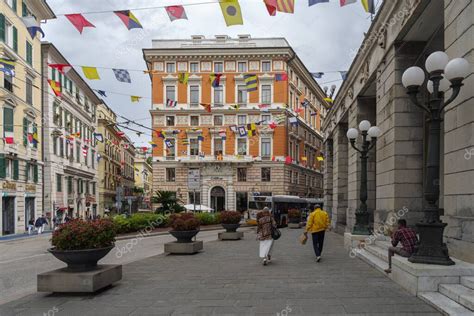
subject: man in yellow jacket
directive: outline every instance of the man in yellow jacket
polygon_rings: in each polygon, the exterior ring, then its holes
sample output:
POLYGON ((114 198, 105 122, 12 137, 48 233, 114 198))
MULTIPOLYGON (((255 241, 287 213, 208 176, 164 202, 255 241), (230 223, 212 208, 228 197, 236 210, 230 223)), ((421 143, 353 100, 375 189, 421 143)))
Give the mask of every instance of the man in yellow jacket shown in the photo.
POLYGON ((306 237, 308 232, 312 233, 313 246, 316 256, 316 260, 318 263, 321 259, 321 255, 323 247, 325 232, 330 226, 330 222, 328 214, 326 211, 322 210, 322 205, 317 204, 315 210, 311 212, 307 220, 307 223, 305 233, 306 237))

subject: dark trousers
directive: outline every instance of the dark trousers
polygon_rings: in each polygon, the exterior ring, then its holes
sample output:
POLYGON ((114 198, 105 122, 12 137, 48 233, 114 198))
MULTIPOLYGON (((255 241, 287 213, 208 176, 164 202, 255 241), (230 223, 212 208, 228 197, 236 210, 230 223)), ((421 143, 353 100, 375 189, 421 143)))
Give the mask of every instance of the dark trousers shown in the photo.
POLYGON ((321 232, 312 233, 313 246, 314 250, 315 253, 317 257, 321 256, 322 251, 323 249, 323 245, 324 241, 325 231, 319 231, 321 232))

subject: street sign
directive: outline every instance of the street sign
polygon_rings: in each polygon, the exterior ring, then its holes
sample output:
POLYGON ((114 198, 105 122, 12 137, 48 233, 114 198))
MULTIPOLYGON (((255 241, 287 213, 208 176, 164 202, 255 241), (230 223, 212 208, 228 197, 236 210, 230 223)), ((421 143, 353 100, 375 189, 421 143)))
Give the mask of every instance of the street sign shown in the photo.
POLYGON ((200 188, 200 169, 189 169, 188 172, 188 189, 191 190, 199 190, 200 188))

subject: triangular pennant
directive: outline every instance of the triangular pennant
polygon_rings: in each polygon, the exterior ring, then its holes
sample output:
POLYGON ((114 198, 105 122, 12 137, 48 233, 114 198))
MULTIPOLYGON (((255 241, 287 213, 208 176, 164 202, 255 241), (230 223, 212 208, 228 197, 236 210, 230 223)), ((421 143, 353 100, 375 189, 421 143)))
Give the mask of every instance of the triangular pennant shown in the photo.
POLYGON ((184 7, 180 5, 172 5, 174 6, 169 6, 165 7, 165 9, 171 21, 174 21, 180 19, 187 19, 187 16, 184 7))
POLYGON ((87 27, 94 27, 95 29, 95 26, 91 23, 81 14, 65 14, 66 18, 71 22, 78 31, 82 34, 84 28, 87 27))
POLYGON ((127 28, 129 30, 136 28, 143 28, 143 27, 136 17, 133 14, 130 10, 125 10, 121 11, 114 11, 115 14, 120 18, 127 28))
POLYGON ((72 66, 68 64, 48 64, 48 66, 52 68, 57 70, 59 72, 64 75, 72 69, 72 66))

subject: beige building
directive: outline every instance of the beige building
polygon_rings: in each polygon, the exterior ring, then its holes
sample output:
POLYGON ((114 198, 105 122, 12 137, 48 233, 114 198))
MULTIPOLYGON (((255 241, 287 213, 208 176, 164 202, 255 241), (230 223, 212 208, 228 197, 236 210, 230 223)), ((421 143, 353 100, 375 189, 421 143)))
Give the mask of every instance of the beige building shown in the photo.
POLYGON ((181 40, 154 40, 152 48, 144 49, 144 57, 151 72, 153 105, 151 112, 154 130, 153 141, 157 145, 153 150, 153 191, 164 190, 176 192, 177 197, 187 204, 195 203, 206 205, 218 210, 246 210, 251 196, 259 195, 263 196, 289 194, 304 197, 322 197, 322 163, 316 159, 321 155, 322 137, 320 125, 325 113, 323 92, 285 38, 251 38, 248 34, 233 38, 223 35, 211 39, 198 36, 181 40), (190 173, 199 176, 200 186, 195 191, 187 187, 190 173), (247 91, 245 80, 247 75, 252 75, 257 89, 247 91), (180 73, 190 75, 186 83, 177 80, 180 73), (211 85, 211 79, 217 75, 221 76, 219 85, 211 85))
POLYGON ((151 155, 148 155, 137 149, 135 156, 135 162, 134 166, 135 176, 135 183, 136 193, 143 196, 142 197, 140 208, 151 209, 151 198, 153 194, 152 188, 153 178, 152 159, 151 155))
MULTIPOLYGON (((474 4, 470 1, 437 1, 413 0, 409 1, 384 1, 361 46, 323 126, 326 156, 325 189, 326 206, 332 213, 333 224, 341 231, 351 231, 354 225, 355 213, 359 202, 360 156, 349 144, 346 135, 348 128, 356 127, 361 120, 368 120, 381 129, 381 135, 369 159, 369 196, 368 203, 372 216, 371 222, 375 228, 385 224, 390 215, 404 208, 408 210, 405 216, 412 226, 423 216, 423 167, 427 154, 426 142, 427 128, 423 112, 411 102, 401 82, 402 74, 407 68, 415 65, 424 68, 426 59, 433 51, 445 51, 450 58, 463 57, 471 63, 470 75, 465 79, 460 95, 445 110, 442 128, 440 192, 439 207, 445 210, 442 218, 448 225, 443 233, 451 256, 474 263, 474 160, 469 153, 474 152, 473 128, 474 124, 474 97, 473 54, 474 50, 473 29, 474 4)), ((427 99, 425 92, 418 97, 427 99)))
POLYGON ((117 127, 117 116, 105 103, 98 106, 98 136, 104 141, 98 143, 98 147, 100 155, 99 162, 99 173, 100 177, 99 186, 99 211, 102 215, 105 212, 111 212, 118 213, 129 210, 127 198, 133 196, 134 181, 134 163, 135 149, 126 134, 117 127))
POLYGON ((52 19, 56 17, 44 0, 32 1, 19 0, 15 1, 0 1, 0 59, 12 63, 15 73, 6 71, 0 72, 0 139, 0 191, 2 198, 2 202, 0 206, 0 235, 23 233, 29 220, 36 218, 43 213, 50 217, 52 211, 43 207, 43 165, 41 156, 43 141, 41 133, 42 126, 41 95, 42 78, 41 59, 41 43, 39 37, 32 39, 21 17, 34 17, 39 25, 41 20, 52 19))

